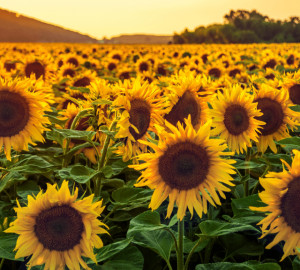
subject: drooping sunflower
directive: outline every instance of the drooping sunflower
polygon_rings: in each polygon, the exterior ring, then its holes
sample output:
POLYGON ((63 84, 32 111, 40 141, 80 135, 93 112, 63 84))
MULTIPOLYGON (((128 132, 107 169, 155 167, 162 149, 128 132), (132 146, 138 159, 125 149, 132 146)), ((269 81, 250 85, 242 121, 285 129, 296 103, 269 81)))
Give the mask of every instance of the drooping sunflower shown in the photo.
POLYGON ((253 96, 246 91, 246 89, 242 89, 240 85, 235 85, 223 89, 223 94, 219 91, 215 99, 211 101, 212 108, 209 112, 213 118, 212 126, 215 127, 212 133, 215 135, 220 135, 220 138, 225 140, 231 150, 237 153, 243 153, 247 148, 252 146, 251 140, 258 141, 258 129, 265 123, 255 118, 262 116, 262 113, 257 110, 257 103, 253 103, 253 96))
POLYGON ((293 129, 299 124, 296 119, 299 119, 299 113, 291 110, 289 107, 291 105, 288 101, 288 92, 278 90, 266 84, 262 84, 259 90, 256 94, 254 100, 257 104, 257 108, 262 112, 262 116, 256 118, 266 123, 260 130, 261 133, 258 140, 257 145, 258 151, 264 153, 268 147, 276 154, 277 150, 274 140, 280 140, 285 138, 290 137, 288 128, 293 129))
POLYGON ((148 142, 144 142, 154 150, 154 153, 147 153, 137 156, 144 163, 130 166, 135 169, 143 171, 137 182, 136 186, 140 187, 147 186, 154 190, 149 207, 155 210, 169 197, 169 204, 167 210, 167 219, 171 216, 175 202, 178 207, 177 216, 181 221, 185 215, 187 207, 193 216, 194 209, 201 218, 203 213, 207 213, 207 201, 214 206, 221 205, 219 195, 225 199, 224 191, 231 191, 226 185, 233 186, 231 174, 235 173, 233 166, 234 160, 221 158, 221 155, 228 155, 232 152, 223 152, 227 147, 223 140, 219 139, 209 139, 210 134, 211 120, 202 125, 197 131, 193 128, 190 117, 185 120, 186 128, 179 122, 176 127, 167 122, 166 125, 171 132, 160 132, 158 145, 148 142))
POLYGON ((300 222, 299 215, 300 209, 299 205, 300 181, 300 151, 296 150, 292 150, 295 155, 291 166, 284 161, 282 162, 287 166, 288 170, 287 172, 283 167, 283 172, 269 172, 265 178, 260 178, 260 183, 265 190, 258 195, 267 206, 263 207, 251 207, 252 210, 264 212, 269 212, 266 217, 257 224, 261 225, 262 237, 264 237, 269 234, 277 234, 271 243, 266 246, 268 249, 273 247, 281 241, 285 241, 283 248, 284 253, 281 261, 287 257, 287 256, 296 254, 300 255, 300 222))
POLYGON ((101 201, 93 202, 93 194, 81 200, 77 200, 78 194, 78 189, 76 188, 74 194, 70 193, 67 181, 64 181, 59 189, 54 185, 47 184, 47 190, 44 194, 41 190, 36 197, 28 196, 28 205, 22 208, 19 203, 15 210, 17 214, 17 218, 5 232, 19 234, 15 250, 17 249, 16 258, 31 256, 28 265, 29 269, 36 265, 45 265, 44 269, 59 270, 64 270, 66 265, 70 270, 75 270, 80 269, 80 265, 85 269, 90 269, 83 260, 82 256, 90 258, 96 263, 96 259, 93 250, 94 247, 101 248, 103 243, 98 234, 108 233, 103 227, 109 228, 98 219, 104 208, 101 201))
POLYGON ((154 124, 161 123, 161 118, 160 113, 162 108, 161 104, 157 99, 160 89, 153 85, 149 85, 147 81, 141 83, 140 79, 136 79, 133 84, 129 83, 120 85, 128 85, 128 88, 121 89, 119 90, 121 95, 112 103, 119 108, 120 119, 117 123, 118 132, 115 137, 123 140, 125 145, 118 147, 117 153, 123 156, 123 160, 127 161, 134 156, 146 150, 147 146, 138 142, 138 140, 143 139, 143 140, 150 136, 147 131, 154 131, 155 133, 154 124))
POLYGON ((44 97, 41 93, 28 91, 30 84, 28 80, 20 81, 16 80, 12 81, 5 81, 0 78, 0 151, 2 150, 2 146, 4 146, 4 151, 8 160, 11 160, 11 148, 17 151, 28 150, 28 144, 34 144, 34 141, 38 141, 43 142, 44 140, 42 134, 46 129, 45 125, 50 123, 47 117, 44 116, 44 110, 48 108, 44 101, 43 102, 44 97))

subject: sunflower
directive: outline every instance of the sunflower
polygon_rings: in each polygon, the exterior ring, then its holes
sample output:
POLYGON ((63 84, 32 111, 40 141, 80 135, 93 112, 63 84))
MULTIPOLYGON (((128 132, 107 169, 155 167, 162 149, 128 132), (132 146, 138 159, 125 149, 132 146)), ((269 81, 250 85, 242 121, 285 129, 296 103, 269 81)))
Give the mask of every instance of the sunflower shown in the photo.
POLYGON ((184 124, 184 119, 191 115, 192 123, 195 129, 208 120, 208 106, 206 100, 200 97, 199 91, 201 88, 201 77, 199 76, 195 77, 193 72, 180 72, 178 76, 174 76, 170 83, 165 92, 165 96, 167 109, 164 118, 173 125, 176 125, 178 121, 182 124, 184 124))
POLYGON ((283 88, 287 89, 287 90, 289 94, 289 98, 292 104, 293 103, 295 105, 300 105, 300 69, 298 72, 292 73, 288 73, 286 77, 284 77, 282 85, 283 88))
POLYGON ((292 150, 295 155, 291 166, 284 161, 282 162, 287 166, 288 170, 287 172, 283 167, 283 172, 269 172, 266 177, 259 180, 261 185, 266 189, 258 195, 267 206, 263 207, 251 207, 252 210, 264 212, 269 212, 265 218, 258 223, 261 227, 263 237, 271 233, 277 234, 273 240, 266 248, 271 248, 281 241, 285 241, 283 248, 284 253, 281 261, 287 257, 287 256, 296 254, 300 255, 300 225, 299 213, 300 209, 299 205, 300 181, 300 170, 299 166, 300 162, 300 151, 296 150, 292 150))
POLYGON ((137 67, 135 68, 137 73, 151 72, 152 70, 152 64, 148 59, 144 58, 140 58, 136 63, 135 66, 137 67))
POLYGON ((39 56, 29 55, 25 60, 23 71, 24 77, 25 77, 33 79, 37 79, 42 78, 44 81, 49 82, 53 80, 54 78, 54 72, 55 68, 53 66, 53 60, 48 53, 46 56, 39 56))
POLYGON ((28 150, 28 143, 34 144, 33 141, 38 141, 43 142, 44 140, 42 134, 46 129, 45 125, 51 122, 44 116, 44 110, 48 108, 43 101, 44 97, 41 93, 35 92, 30 92, 27 90, 30 86, 29 81, 25 80, 21 82, 16 80, 12 81, 5 81, 0 78, 0 151, 4 145, 4 151, 8 160, 11 160, 11 147, 17 151, 28 150))
POLYGON ((51 269, 65 269, 65 265, 71 270, 80 269, 80 265, 85 269, 90 269, 82 259, 82 256, 90 258, 97 264, 93 251, 93 247, 100 248, 104 245, 98 234, 108 233, 102 226, 108 227, 97 219, 103 211, 102 201, 93 202, 94 195, 76 201, 78 194, 77 187, 74 194, 70 194, 67 180, 62 182, 61 188, 57 190, 56 184, 53 185, 47 184, 47 192, 40 191, 36 197, 28 196, 28 205, 22 208, 17 200, 18 206, 15 210, 17 214, 17 218, 5 232, 19 234, 15 250, 17 249, 16 258, 31 256, 28 264, 29 270, 32 266, 45 264, 44 270, 51 269))
POLYGON ((161 104, 157 99, 160 89, 154 85, 150 85, 146 82, 141 83, 140 79, 136 79, 131 87, 131 83, 128 83, 129 88, 120 89, 124 92, 113 102, 113 105, 119 107, 120 119, 117 124, 118 131, 115 137, 123 139, 125 145, 118 147, 117 153, 123 156, 123 161, 128 161, 133 156, 142 152, 145 152, 147 147, 145 145, 138 142, 139 139, 145 139, 149 137, 148 131, 155 131, 154 126, 155 123, 159 123, 161 120, 160 112, 161 108, 161 104))
POLYGON ((207 213, 207 201, 214 206, 221 204, 217 191, 222 198, 226 198, 224 192, 231 190, 223 184, 233 186, 231 174, 235 173, 232 164, 236 161, 228 159, 223 159, 219 156, 224 155, 233 154, 228 152, 223 152, 227 147, 223 140, 209 138, 211 121, 207 122, 196 131, 193 127, 190 116, 185 122, 186 125, 185 129, 181 123, 177 123, 177 128, 166 121, 166 125, 171 132, 160 132, 158 145, 152 143, 144 142, 154 150, 154 153, 139 154, 138 159, 144 162, 130 167, 139 170, 143 170, 138 182, 135 186, 139 187, 148 186, 154 190, 149 207, 153 210, 157 209, 166 198, 169 197, 169 203, 167 211, 167 219, 171 216, 175 200, 178 207, 177 218, 182 220, 185 215, 187 207, 193 216, 193 208, 201 218, 203 213, 207 213))
POLYGON ((258 129, 265 123, 255 118, 262 116, 262 113, 257 110, 257 104, 253 102, 253 96, 243 89, 239 85, 235 85, 224 89, 222 94, 219 90, 217 97, 211 102, 212 110, 211 108, 210 113, 213 118, 213 122, 212 126, 216 128, 212 132, 215 136, 220 134, 220 138, 226 140, 230 149, 235 152, 241 153, 252 145, 250 140, 258 141, 258 129))
POLYGON ((264 153, 269 146, 271 150, 276 154, 277 150, 274 140, 280 140, 291 136, 289 134, 288 128, 293 129, 300 124, 295 120, 299 118, 300 113, 292 111, 289 107, 290 103, 288 101, 288 95, 287 91, 280 91, 266 84, 262 84, 259 91, 256 94, 254 100, 257 104, 257 108, 261 111, 263 115, 256 118, 266 123, 260 130, 261 134, 257 143, 258 151, 264 153))
POLYGON ((95 80, 97 76, 96 72, 95 72, 88 70, 84 70, 86 71, 81 72, 81 74, 76 76, 72 78, 72 83, 74 87, 89 87, 92 82, 95 81, 95 80))

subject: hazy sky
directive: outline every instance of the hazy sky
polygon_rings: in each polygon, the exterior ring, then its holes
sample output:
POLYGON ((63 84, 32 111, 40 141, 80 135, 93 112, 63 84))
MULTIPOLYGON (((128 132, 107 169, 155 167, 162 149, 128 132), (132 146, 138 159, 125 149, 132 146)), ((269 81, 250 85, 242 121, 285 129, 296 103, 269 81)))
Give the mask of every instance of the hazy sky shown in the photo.
POLYGON ((49 0, 0 0, 0 7, 48 22, 98 38, 115 36, 121 34, 145 33, 150 34, 162 34, 171 35, 175 32, 182 32, 186 27, 191 30, 200 25, 207 25, 213 23, 223 23, 223 16, 228 13, 231 9, 243 9, 250 10, 255 9, 261 13, 275 19, 285 19, 291 16, 300 16, 300 0, 49 0))

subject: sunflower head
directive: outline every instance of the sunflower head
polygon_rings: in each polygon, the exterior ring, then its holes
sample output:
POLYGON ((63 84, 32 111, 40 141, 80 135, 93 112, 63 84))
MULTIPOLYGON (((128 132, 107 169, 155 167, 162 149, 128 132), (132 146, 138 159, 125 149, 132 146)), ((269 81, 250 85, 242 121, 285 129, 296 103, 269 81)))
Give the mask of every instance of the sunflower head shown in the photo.
POLYGON ((262 234, 262 238, 269 234, 276 234, 276 236, 270 244, 268 244, 266 248, 271 248, 280 242, 285 241, 283 248, 283 255, 282 260, 288 256, 296 254, 300 255, 299 251, 300 245, 300 218, 299 213, 300 209, 299 204, 300 182, 300 171, 299 167, 300 161, 300 151, 296 150, 292 150, 295 155, 291 166, 282 160, 283 164, 289 169, 281 172, 269 172, 265 177, 258 180, 265 190, 258 195, 266 205, 265 207, 251 207, 252 210, 263 212, 267 212, 265 218, 257 224, 261 226, 262 234))
POLYGON ((159 88, 153 85, 149 85, 146 81, 141 83, 140 78, 135 80, 133 84, 129 83, 121 84, 115 87, 126 86, 122 90, 123 93, 113 102, 113 105, 119 108, 119 115, 120 119, 117 124, 118 131, 115 137, 124 140, 124 145, 120 147, 117 152, 123 156, 123 160, 126 161, 137 154, 146 150, 146 147, 138 142, 139 139, 144 139, 149 136, 148 131, 154 131, 154 124, 161 122, 160 109, 162 108, 160 103, 157 99, 159 88))
POLYGON ((169 132, 159 127, 159 141, 157 146, 155 143, 144 142, 153 149, 154 153, 141 154, 138 158, 143 162, 137 165, 130 166, 138 170, 142 170, 142 174, 135 186, 149 186, 154 192, 149 206, 154 210, 158 208, 165 199, 169 198, 169 203, 167 213, 167 217, 171 216, 175 201, 178 207, 177 218, 182 220, 185 215, 187 207, 193 216, 194 209, 201 218, 203 213, 207 213, 207 201, 211 203, 213 206, 221 204, 218 194, 225 199, 224 191, 230 190, 226 185, 232 186, 232 179, 230 175, 235 173, 231 165, 235 160, 224 159, 220 156, 231 154, 223 152, 227 147, 223 140, 209 139, 211 121, 209 121, 196 131, 193 127, 191 121, 191 116, 185 122, 185 129, 180 122, 176 127, 166 122, 169 132))
POLYGON ((47 107, 44 101, 44 94, 37 92, 30 92, 27 90, 31 87, 30 80, 17 81, 17 80, 8 82, 0 79, 0 151, 2 150, 2 146, 4 146, 4 151, 6 155, 7 159, 11 160, 11 146, 15 151, 28 150, 28 144, 37 141, 44 141, 42 134, 46 129, 45 125, 49 123, 49 120, 44 115, 44 111, 47 107))
POLYGON ((96 259, 93 251, 93 247, 100 248, 104 245, 97 234, 102 233, 109 233, 102 227, 107 227, 97 219, 103 211, 102 201, 93 202, 93 195, 77 201, 78 193, 77 187, 72 195, 70 192, 67 181, 64 181, 59 189, 54 185, 47 184, 47 190, 44 194, 41 190, 36 197, 28 196, 28 206, 21 207, 18 202, 18 206, 15 210, 17 214, 16 219, 5 232, 19 234, 15 250, 17 249, 16 258, 31 256, 28 264, 29 268, 38 265, 45 264, 45 269, 64 269, 65 265, 70 269, 79 269, 81 265, 84 269, 88 269, 87 264, 82 260, 82 256, 91 258, 96 264, 96 259))
POLYGON ((253 96, 247 92, 247 89, 243 89, 238 85, 233 85, 235 86, 223 88, 223 93, 219 91, 215 99, 211 101, 212 108, 209 112, 213 118, 213 128, 214 126, 213 135, 220 135, 221 138, 226 140, 230 149, 235 152, 242 153, 249 147, 251 147, 251 140, 258 141, 259 128, 265 123, 255 118, 263 115, 257 109, 257 104, 253 102, 253 96))
POLYGON ((292 111, 289 107, 291 105, 288 101, 288 95, 287 91, 280 91, 266 84, 262 84, 259 90, 256 94, 254 100, 257 104, 257 108, 261 111, 262 115, 256 118, 266 123, 260 130, 261 134, 258 141, 257 146, 260 152, 264 153, 269 146, 273 152, 277 152, 277 149, 274 140, 280 140, 289 137, 289 133, 288 128, 294 129, 299 124, 296 119, 300 119, 299 118, 300 113, 292 111))

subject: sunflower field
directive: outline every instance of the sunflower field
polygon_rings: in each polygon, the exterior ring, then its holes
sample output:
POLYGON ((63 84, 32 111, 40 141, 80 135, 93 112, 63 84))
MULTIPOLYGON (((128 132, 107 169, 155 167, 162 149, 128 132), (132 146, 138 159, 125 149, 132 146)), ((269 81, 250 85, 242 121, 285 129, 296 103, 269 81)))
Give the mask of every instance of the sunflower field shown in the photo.
POLYGON ((69 270, 91 269, 96 270, 197 270, 242 269, 257 270, 300 269, 300 44, 222 45, 156 45, 4 44, 0 46, 0 270, 32 269, 69 270))

